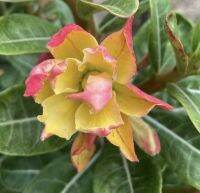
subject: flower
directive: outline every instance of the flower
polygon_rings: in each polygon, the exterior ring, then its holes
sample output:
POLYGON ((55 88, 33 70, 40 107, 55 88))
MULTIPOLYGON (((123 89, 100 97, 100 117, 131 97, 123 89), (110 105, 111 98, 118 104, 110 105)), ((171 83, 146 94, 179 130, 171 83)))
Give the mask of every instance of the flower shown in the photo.
MULTIPOLYGON (((99 44, 93 36, 78 26, 74 24, 67 25, 52 37, 47 46, 49 50, 50 54, 44 55, 40 58, 40 63, 32 69, 29 76, 26 81, 26 85, 25 96, 33 96, 36 102, 42 105, 43 109, 43 114, 38 116, 38 120, 44 123, 45 127, 40 138, 43 140, 52 135, 56 135, 63 138, 70 139, 77 131, 78 133, 73 143, 71 153, 72 161, 79 171, 84 169, 95 151, 95 141, 97 137, 105 137, 113 144, 119 148, 125 157, 131 161, 139 161, 135 153, 133 139, 134 132, 129 116, 141 117, 147 114, 154 106, 159 106, 165 109, 171 109, 172 107, 166 103, 156 98, 145 93, 135 86, 131 84, 131 80, 136 73, 136 61, 132 47, 132 18, 130 18, 121 30, 110 35, 99 44)), ((148 154, 148 142, 146 142, 145 150, 148 154)), ((159 142, 156 135, 151 135, 156 136, 155 141, 159 147, 159 142)))

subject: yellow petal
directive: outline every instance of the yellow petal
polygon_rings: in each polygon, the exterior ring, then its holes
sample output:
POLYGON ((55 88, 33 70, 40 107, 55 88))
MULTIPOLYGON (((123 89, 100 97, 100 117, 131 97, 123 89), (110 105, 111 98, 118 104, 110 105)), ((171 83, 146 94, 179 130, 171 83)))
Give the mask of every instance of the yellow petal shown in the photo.
POLYGON ((90 111, 90 107, 86 104, 83 103, 78 109, 76 112, 75 117, 76 129, 83 132, 90 133, 94 133, 100 136, 106 136, 109 132, 110 134, 111 129, 118 127, 123 124, 123 121, 117 104, 116 103, 115 95, 113 92, 113 97, 104 108, 100 111, 96 113, 91 114, 90 111))
POLYGON ((54 35, 48 44, 48 48, 51 53, 54 57, 58 59, 75 58, 81 60, 82 60, 83 56, 83 54, 82 50, 85 48, 92 48, 97 46, 98 44, 95 38, 90 34, 81 28, 81 27, 74 24, 70 24, 61 29, 58 33, 54 35))
POLYGON ((94 139, 95 139, 94 137, 89 134, 87 134, 79 133, 76 137, 73 143, 71 151, 71 157, 73 165, 77 168, 78 172, 84 170, 93 155, 95 151, 94 139), (91 141, 91 137, 92 139, 92 144, 91 141), (89 145, 87 144, 90 143, 89 145))
POLYGON ((75 92, 79 91, 80 87, 80 83, 82 76, 78 69, 78 65, 80 65, 80 61, 79 61, 75 59, 67 59, 66 61, 67 65, 66 70, 61 74, 56 77, 55 76, 54 84, 54 88, 53 88, 55 93, 58 94, 66 92, 67 93, 75 92))
POLYGON ((40 103, 39 104, 41 103, 47 98, 53 95, 54 93, 52 89, 49 81, 45 81, 44 84, 43 88, 36 94, 34 98, 36 103, 40 103))
POLYGON ((110 77, 114 77, 115 79, 116 73, 116 67, 117 61, 111 56, 109 54, 106 49, 102 46, 99 46, 95 48, 88 48, 84 49, 84 53, 83 64, 78 68, 82 71, 95 71, 106 72, 112 76, 110 77))
POLYGON ((122 152, 125 157, 131 161, 138 161, 137 157, 135 153, 133 138, 133 131, 131 125, 131 123, 128 117, 124 115, 123 116, 124 125, 116 129, 113 129, 111 133, 106 137, 112 144, 119 147, 121 152, 122 152))
POLYGON ((69 139, 76 131, 75 128, 75 112, 78 107, 80 103, 76 101, 72 101, 68 99, 66 99, 66 95, 64 94, 60 94, 58 95, 54 95, 48 98, 42 103, 43 109, 43 115, 42 115, 38 117, 39 121, 44 122, 45 126, 45 132, 48 133, 59 136, 60 137, 69 139))
POLYGON ((117 81, 120 83, 124 84, 129 82, 132 80, 132 76, 136 73, 136 62, 134 54, 132 47, 132 19, 129 19, 122 30, 113 33, 106 38, 101 44, 102 45, 107 48, 107 49, 111 56, 113 56, 117 61, 117 81))
POLYGON ((146 115, 156 104, 138 96, 131 88, 131 87, 124 85, 116 83, 115 83, 114 87, 116 94, 117 102, 119 106, 121 112, 122 112, 128 115, 132 115, 140 117, 146 115))

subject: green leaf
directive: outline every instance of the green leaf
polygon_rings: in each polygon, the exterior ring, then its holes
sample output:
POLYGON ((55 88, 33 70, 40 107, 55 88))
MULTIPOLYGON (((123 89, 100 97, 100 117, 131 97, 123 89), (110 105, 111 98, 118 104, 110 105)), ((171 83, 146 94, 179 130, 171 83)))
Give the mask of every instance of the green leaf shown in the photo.
POLYGON ((149 28, 150 32, 149 43, 149 48, 151 63, 156 72, 157 71, 160 69, 161 65, 161 45, 160 28, 159 14, 158 9, 158 0, 150 0, 150 10, 151 16, 149 28))
POLYGON ((89 7, 91 7, 95 9, 102 10, 106 10, 115 15, 119 17, 127 18, 133 15, 137 10, 139 5, 139 1, 137 0, 107 0, 100 3, 96 3, 92 2, 89 0, 78 0, 84 4, 89 7))
POLYGON ((162 65, 160 69, 159 68, 158 76, 168 75, 167 74, 169 73, 175 68, 176 64, 176 58, 172 45, 171 46, 170 42, 167 42, 165 46, 164 53, 162 60, 162 65))
POLYGON ((198 25, 197 23, 195 27, 194 27, 192 39, 192 50, 194 51, 199 47, 200 43, 200 35, 199 37, 200 29, 200 23, 198 23, 198 25))
POLYGON ((26 78, 27 74, 30 72, 33 67, 34 66, 36 65, 39 57, 38 54, 31 54, 27 55, 28 54, 24 55, 20 55, 8 56, 5 57, 17 71, 23 78, 26 78))
MULTIPOLYGON (((102 34, 103 33, 111 33, 118 30, 122 28, 126 20, 125 18, 120 18, 116 16, 109 13, 101 20, 101 21, 98 26, 98 33, 102 34)), ((149 6, 149 4, 148 0, 143 0, 140 4, 136 14, 135 18, 137 18, 148 10, 149 6)), ((98 15, 97 18, 99 19, 98 15)), ((141 43, 145 41, 140 42, 141 43)))
POLYGON ((94 175, 94 193, 152 193, 161 193, 161 189, 162 185, 161 175, 160 171, 154 163, 153 164, 152 158, 150 159, 146 157, 140 158, 140 163, 133 163, 129 162, 124 158, 120 154, 115 148, 106 148, 101 157, 101 159, 97 164, 95 168, 94 175))
POLYGON ((56 160, 43 169, 41 172, 29 186, 27 186, 23 193, 92 193, 92 177, 90 172, 77 173, 74 168, 70 162, 70 160, 65 158, 61 158, 57 160, 56 160))
POLYGON ((190 74, 194 74, 199 75, 200 73, 200 43, 196 50, 192 53, 189 59, 189 67, 188 67, 190 74))
POLYGON ((22 83, 23 80, 25 78, 23 77, 19 74, 19 71, 18 71, 12 66, 8 64, 6 63, 8 62, 2 61, 1 60, 0 69, 1 73, 0 78, 0 90, 5 89, 16 84, 21 83, 22 83))
POLYGON ((148 33, 146 33, 150 28, 150 24, 149 20, 147 21, 140 27, 138 31, 133 38, 134 46, 134 51, 135 51, 138 63, 140 63, 142 61, 143 57, 147 55, 148 53, 148 37, 149 39, 148 33))
POLYGON ((180 180, 200 190, 200 136, 193 126, 186 113, 182 108, 176 108, 172 111, 168 112, 170 111, 158 110, 153 112, 151 117, 147 117, 144 119, 150 123, 158 132, 160 138, 161 146, 161 154, 169 165, 172 170, 176 172, 180 180))
POLYGON ((56 32, 57 28, 53 25, 36 17, 24 14, 13 14, 11 15, 5 16, 0 19, 0 54, 5 55, 14 55, 23 54, 34 53, 38 53, 46 51, 46 44, 52 34, 56 32))
POLYGON ((55 24, 59 28, 60 28, 65 25, 70 23, 74 23, 75 22, 74 19, 72 12, 69 7, 64 1, 60 0, 53 0, 46 4, 41 11, 42 12, 42 16, 55 24))
POLYGON ((161 68, 166 64, 164 60, 165 55, 166 45, 168 42, 166 34, 165 35, 163 27, 164 23, 164 20, 166 15, 169 11, 170 9, 170 5, 168 0, 151 0, 149 1, 150 5, 150 15, 149 34, 147 33, 149 36, 148 46, 149 50, 149 57, 152 69, 155 71, 155 74, 161 75, 162 72, 160 72, 161 68))
POLYGON ((107 14, 100 23, 98 27, 98 33, 100 34, 104 33, 108 34, 106 33, 111 33, 118 30, 122 28, 126 20, 124 18, 120 18, 111 14, 107 14))
POLYGON ((188 64, 188 57, 186 53, 183 45, 180 39, 177 34, 177 26, 176 13, 171 12, 171 13, 167 15, 165 22, 165 30, 170 41, 173 47, 176 54, 177 63, 177 67, 178 71, 182 74, 185 74, 187 72, 188 64))
POLYGON ((23 88, 18 86, 13 87, 8 89, 0 93, 0 128, 1 132, 0 133, 0 152, 4 154, 15 155, 35 155, 55 151, 61 148, 66 145, 66 141, 57 137, 53 137, 43 142, 40 141, 40 136, 42 128, 41 124, 37 121, 36 116, 42 112, 38 105, 33 102, 29 99, 23 97, 23 88))
POLYGON ((177 99, 183 106, 187 112, 191 120, 198 131, 200 132, 200 75, 195 75, 197 76, 190 76, 184 79, 183 79, 177 83, 176 84, 174 83, 168 85, 167 88, 170 94, 171 95, 177 99))
POLYGON ((1 183, 7 189, 11 191, 18 192, 22 192, 27 185, 31 183, 34 178, 41 172, 39 171, 50 162, 56 158, 57 158, 62 155, 61 152, 55 152, 57 153, 42 155, 43 156, 23 157, 5 157, 2 162, 0 171, 1 183))
POLYGON ((189 59, 189 71, 193 74, 200 74, 200 39, 199 35, 200 31, 200 23, 199 23, 194 27, 193 31, 192 42, 192 53, 189 59))

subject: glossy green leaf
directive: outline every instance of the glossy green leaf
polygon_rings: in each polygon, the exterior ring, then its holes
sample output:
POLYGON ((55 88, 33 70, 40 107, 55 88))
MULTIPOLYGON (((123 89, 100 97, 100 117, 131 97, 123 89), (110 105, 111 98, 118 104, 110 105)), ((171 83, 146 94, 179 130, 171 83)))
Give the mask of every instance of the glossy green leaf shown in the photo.
POLYGON ((198 25, 197 23, 195 27, 194 27, 192 39, 192 50, 194 51, 199 47, 200 43, 200 35, 199 37, 200 29, 200 23, 198 23, 198 25))
POLYGON ((200 23, 198 23, 194 28, 193 32, 192 41, 192 54, 190 55, 189 62, 189 71, 193 74, 200 74, 200 36, 199 38, 200 30, 200 23))
POLYGON ((150 0, 150 10, 151 16, 150 23, 150 27, 149 48, 151 63, 154 69, 157 71, 160 69, 161 65, 161 45, 160 28, 159 14, 158 7, 158 0, 150 0))
POLYGON ((34 66, 37 64, 39 56, 38 54, 31 54, 27 55, 28 54, 24 55, 18 55, 10 56, 6 56, 6 58, 17 71, 18 72, 19 72, 22 77, 26 78, 26 77, 33 67, 34 66))
POLYGON ((116 16, 111 14, 107 14, 100 23, 98 27, 98 31, 100 34, 103 33, 111 33, 118 30, 122 28, 126 20, 124 18, 120 18, 116 16))
POLYGON ((166 34, 165 34, 163 29, 164 21, 166 15, 170 9, 170 6, 169 1, 165 0, 151 0, 149 1, 150 5, 150 19, 149 30, 147 34, 149 35, 148 48, 149 46, 149 58, 151 66, 158 75, 160 74, 160 71, 163 65, 165 65, 164 60, 165 50, 167 42, 167 39, 166 34))
POLYGON ((145 22, 140 28, 134 36, 133 38, 134 48, 135 53, 136 55, 137 61, 139 64, 148 53, 148 40, 149 38, 148 33, 146 33, 150 28, 150 24, 149 20, 145 22))
POLYGON ((180 180, 200 190, 200 174, 199 176, 200 170, 200 134, 196 131, 184 110, 181 108, 175 108, 172 112, 162 110, 158 110, 153 113, 151 117, 147 117, 144 119, 150 123, 158 132, 160 138, 161 146, 161 154, 165 159, 165 160, 169 165, 172 170, 176 172, 180 180))
POLYGON ((24 79, 24 77, 19 74, 19 71, 18 71, 12 66, 6 62, 5 61, 1 61, 0 68, 1 75, 0 76, 0 90, 6 89, 7 88, 16 84, 21 84, 24 79))
POLYGON ((187 112, 191 120, 198 131, 200 132, 200 75, 195 75, 197 76, 190 76, 182 80, 175 84, 176 83, 169 84, 167 88, 168 88, 169 93, 179 101, 183 106, 187 112))
POLYGON ((36 116, 42 112, 38 105, 33 102, 29 99, 23 97, 23 88, 18 86, 14 86, 13 88, 10 88, 0 93, 0 131, 1 129, 0 136, 0 152, 5 154, 14 155, 34 155, 41 154, 54 151, 61 148, 66 145, 66 141, 57 137, 53 137, 43 142, 40 141, 40 136, 42 128, 41 124, 37 121, 36 116))
POLYGON ((167 42, 165 46, 164 53, 162 60, 162 65, 160 69, 159 68, 158 76, 168 75, 167 74, 169 73, 175 68, 176 64, 176 58, 172 45, 171 46, 170 42, 167 42))
POLYGON ((160 171, 151 159, 143 157, 143 158, 139 157, 141 162, 135 163, 129 162, 124 158, 121 155, 115 148, 106 148, 101 157, 101 159, 97 164, 95 168, 94 175, 93 180, 94 178, 94 193, 161 193, 162 184, 161 175, 160 171))
POLYGON ((47 164, 60 156, 62 156, 61 152, 55 152, 57 153, 53 153, 40 156, 26 157, 5 157, 2 162, 1 165, 0 172, 1 184, 7 189, 11 191, 18 192, 22 192, 27 185, 31 183, 34 178, 39 174, 41 169, 47 165, 47 164))
POLYGON ((81 3, 86 5, 87 6, 91 7, 95 9, 102 10, 106 10, 113 14, 117 16, 126 18, 132 16, 137 10, 139 5, 139 1, 137 0, 107 0, 100 3, 95 2, 97 3, 92 2, 89 0, 79 0, 81 3))
POLYGON ((41 172, 29 186, 27 186, 23 193, 92 193, 92 178, 90 171, 81 173, 77 173, 74 168, 70 162, 70 160, 65 158, 61 158, 51 163, 41 171, 41 172))
POLYGON ((46 49, 46 44, 52 34, 56 32, 57 30, 55 26, 51 24, 36 17, 24 14, 13 14, 11 15, 5 16, 0 19, 0 54, 5 55, 16 55, 20 54, 37 53, 44 52, 46 49))
POLYGON ((64 1, 60 0, 53 0, 46 4, 41 11, 43 17, 47 19, 51 22, 52 22, 57 26, 60 28, 65 25, 69 24, 70 23, 74 23, 74 16, 73 18, 72 12, 69 7, 64 1))
MULTIPOLYGON (((98 31, 100 34, 103 33, 111 33, 118 30, 122 28, 126 20, 125 18, 120 18, 116 16, 109 13, 102 19, 103 20, 99 23, 98 27, 98 31)), ((133 17, 137 18, 148 10, 149 6, 149 4, 148 0, 142 0, 144 1, 140 2, 139 7, 137 11, 135 16, 133 17)), ((139 43, 143 43, 145 41, 143 41, 139 43)), ((97 14, 96 18, 97 17, 99 19, 97 14)))
POLYGON ((189 59, 189 67, 188 67, 190 74, 195 74, 197 75, 198 74, 199 76, 200 72, 200 42, 199 45, 196 50, 192 53, 189 59))
POLYGON ((177 67, 178 71, 182 74, 185 74, 187 72, 188 66, 188 57, 185 51, 185 49, 180 39, 177 34, 177 24, 176 15, 175 13, 171 13, 167 15, 165 23, 165 30, 170 41, 175 51, 176 55, 177 63, 177 67))

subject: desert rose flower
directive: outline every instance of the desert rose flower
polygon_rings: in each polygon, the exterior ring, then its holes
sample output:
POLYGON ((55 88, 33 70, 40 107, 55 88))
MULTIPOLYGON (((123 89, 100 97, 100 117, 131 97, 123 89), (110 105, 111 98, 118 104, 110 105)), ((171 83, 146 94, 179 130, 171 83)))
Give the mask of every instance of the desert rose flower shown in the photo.
MULTIPOLYGON (((131 161, 138 161, 134 148, 133 136, 134 134, 134 123, 131 123, 130 116, 141 117, 147 114, 154 106, 159 106, 165 109, 171 109, 170 105, 156 98, 145 93, 131 83, 133 77, 136 73, 136 61, 132 47, 132 20, 130 17, 127 21, 123 29, 108 36, 99 45, 94 37, 79 26, 72 24, 66 26, 51 38, 47 46, 49 50, 50 54, 45 57, 40 58, 41 63, 34 67, 26 81, 26 85, 25 96, 32 96, 36 102, 42 105, 43 109, 43 114, 38 116, 38 120, 42 122, 45 126, 41 136, 42 141, 53 134, 63 138, 70 139, 72 135, 77 134, 72 146, 71 155, 72 161, 76 168, 80 171, 84 169, 91 158, 95 151, 95 140, 99 137, 105 137, 113 144, 118 147, 126 158, 131 161)), ((159 152, 160 146, 158 136, 154 133, 146 133, 145 129, 138 136, 136 141, 148 154, 153 155, 159 152), (151 148, 153 142, 156 148, 151 148)))

